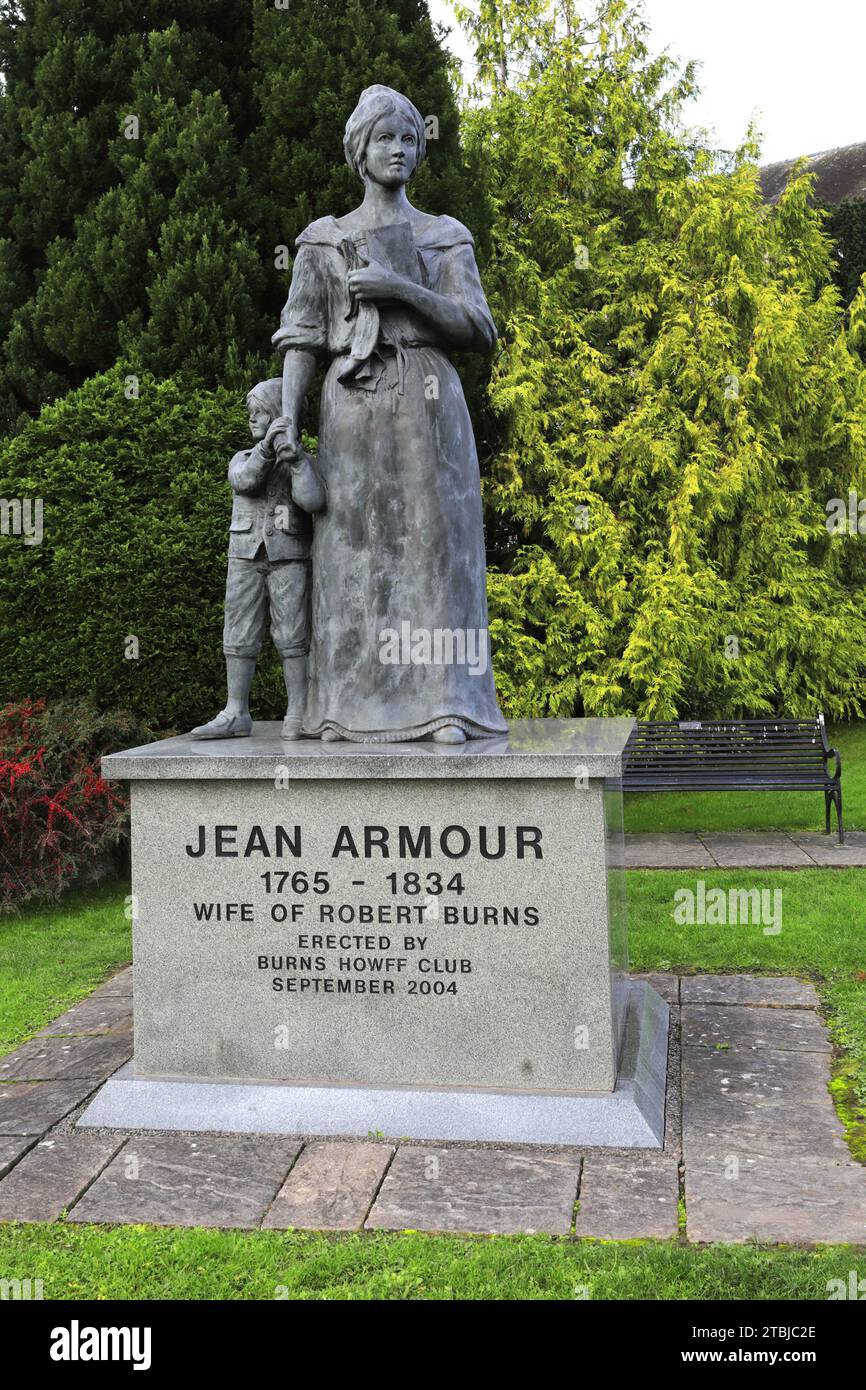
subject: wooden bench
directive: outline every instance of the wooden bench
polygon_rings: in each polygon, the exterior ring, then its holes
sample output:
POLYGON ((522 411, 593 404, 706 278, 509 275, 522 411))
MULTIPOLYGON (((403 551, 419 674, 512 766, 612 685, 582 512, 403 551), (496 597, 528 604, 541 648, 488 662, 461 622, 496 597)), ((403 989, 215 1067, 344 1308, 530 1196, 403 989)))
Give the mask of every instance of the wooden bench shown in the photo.
POLYGON ((639 721, 625 749, 622 789, 626 792, 742 790, 823 790, 825 801, 825 833, 831 833, 831 804, 836 807, 839 842, 844 843, 840 753, 828 744, 823 713, 813 720, 759 720, 639 721), (835 757, 835 769, 828 771, 828 762, 835 757))

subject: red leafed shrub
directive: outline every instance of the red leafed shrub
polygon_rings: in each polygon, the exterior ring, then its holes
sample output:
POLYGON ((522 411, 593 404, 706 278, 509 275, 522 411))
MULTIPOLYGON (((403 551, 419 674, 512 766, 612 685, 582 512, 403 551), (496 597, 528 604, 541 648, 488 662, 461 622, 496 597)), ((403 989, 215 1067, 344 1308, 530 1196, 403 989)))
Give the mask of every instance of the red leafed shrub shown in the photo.
POLYGON ((26 700, 0 708, 0 913, 10 911, 29 900, 56 899, 71 882, 95 882, 122 859, 128 840, 128 801, 124 785, 103 780, 98 767, 101 755, 145 740, 149 732, 130 716, 120 713, 100 714, 87 702, 56 704, 47 709, 44 700, 26 700))

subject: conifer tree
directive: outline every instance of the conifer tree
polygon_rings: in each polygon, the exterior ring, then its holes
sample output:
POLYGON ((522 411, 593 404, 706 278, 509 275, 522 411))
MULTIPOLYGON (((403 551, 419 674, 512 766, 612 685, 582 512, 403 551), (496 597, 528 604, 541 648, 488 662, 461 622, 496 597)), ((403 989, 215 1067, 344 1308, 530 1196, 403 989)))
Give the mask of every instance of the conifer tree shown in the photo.
POLYGON ((448 57, 431 25, 425 0, 290 0, 156 0, 144 8, 130 0, 0 0, 0 272, 0 431, 19 425, 39 405, 123 357, 132 369, 190 373, 207 384, 236 383, 251 370, 267 370, 270 336, 285 296, 295 236, 311 218, 348 209, 360 191, 342 158, 342 127, 363 86, 379 80, 405 89, 431 122, 430 158, 415 187, 421 206, 470 220, 474 183, 464 168, 448 57))
MULTIPOLYGON (((228 90, 232 123, 245 136, 249 113, 247 62, 251 21, 247 6, 228 0, 153 0, 144 13, 137 0, 2 0, 0 7, 0 69, 4 78, 0 94, 0 240, 5 248, 3 260, 16 270, 0 308, 0 428, 10 426, 45 400, 84 379, 93 363, 55 349, 63 328, 58 323, 52 344, 45 339, 45 322, 52 309, 50 298, 37 310, 36 293, 51 254, 57 259, 59 244, 75 239, 80 218, 120 179, 113 155, 125 116, 131 111, 135 73, 147 54, 146 33, 167 30, 175 21, 182 36, 173 56, 189 83, 206 93, 228 90)), ((90 349, 91 357, 105 364, 110 350, 111 317, 108 313, 104 351, 97 342, 90 349)), ((83 317, 88 305, 66 294, 62 308, 83 317)), ((73 284, 88 285, 83 270, 73 269, 73 284)), ((82 267, 89 247, 82 247, 82 267)), ((114 253, 124 258, 122 245, 114 253)))
POLYGON ((837 205, 824 205, 828 213, 827 230, 835 245, 834 267, 836 279, 846 303, 850 302, 859 287, 862 278, 866 271, 866 197, 844 198, 837 205))
POLYGON ((486 284, 502 338, 489 393, 498 426, 485 451, 493 460, 485 490, 491 519, 491 623, 500 692, 511 714, 637 713, 646 717, 862 711, 866 642, 866 541, 827 528, 830 499, 865 494, 866 377, 857 350, 866 330, 866 301, 861 286, 847 313, 831 280, 831 246, 801 176, 772 210, 760 202, 755 142, 748 140, 729 167, 679 133, 679 112, 694 87, 691 73, 649 56, 644 22, 621 0, 605 0, 598 6, 488 0, 470 16, 484 94, 465 115, 469 147, 481 152, 494 219, 486 284))
POLYGON ((48 348, 84 375, 105 370, 121 355, 130 369, 148 369, 164 376, 182 368, 208 381, 228 379, 232 368, 252 370, 267 348, 268 325, 258 308, 264 277, 255 245, 245 225, 251 196, 238 138, 222 95, 192 87, 183 67, 185 41, 177 26, 148 35, 132 81, 129 110, 135 118, 130 137, 118 130, 110 152, 120 180, 77 219, 74 236, 57 240, 49 250, 48 268, 35 297, 33 316, 48 348))

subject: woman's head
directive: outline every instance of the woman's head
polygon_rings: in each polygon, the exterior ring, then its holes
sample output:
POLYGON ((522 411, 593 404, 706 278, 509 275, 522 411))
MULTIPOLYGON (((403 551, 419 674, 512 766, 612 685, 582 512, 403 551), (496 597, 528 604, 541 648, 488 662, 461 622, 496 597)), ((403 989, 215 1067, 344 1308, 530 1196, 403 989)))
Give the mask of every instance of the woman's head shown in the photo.
POLYGON ((426 154, 426 136, 424 122, 419 111, 406 96, 386 86, 374 85, 364 90, 346 125, 343 144, 347 163, 360 178, 365 179, 368 174, 378 182, 393 184, 408 181, 426 154))

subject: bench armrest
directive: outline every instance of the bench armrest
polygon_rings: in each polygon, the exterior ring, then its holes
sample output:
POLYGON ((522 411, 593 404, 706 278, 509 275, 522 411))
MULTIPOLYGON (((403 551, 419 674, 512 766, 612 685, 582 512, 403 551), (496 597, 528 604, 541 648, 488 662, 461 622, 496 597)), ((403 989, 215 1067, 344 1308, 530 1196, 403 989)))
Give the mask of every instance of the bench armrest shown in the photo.
POLYGON ((830 760, 828 759, 835 757, 836 765, 834 779, 838 781, 841 777, 842 765, 841 755, 837 748, 830 746, 827 739, 825 719, 823 713, 818 715, 817 722, 820 734, 825 764, 830 760))
POLYGON ((840 781, 842 769, 842 761, 840 751, 834 747, 828 747, 825 752, 825 763, 831 758, 835 757, 836 763, 836 767, 833 776, 835 780, 840 781))

